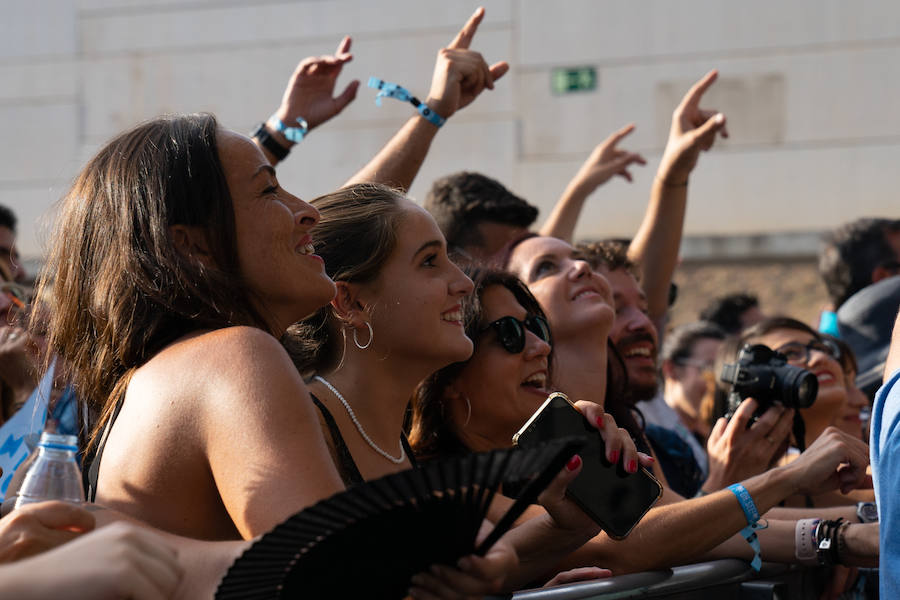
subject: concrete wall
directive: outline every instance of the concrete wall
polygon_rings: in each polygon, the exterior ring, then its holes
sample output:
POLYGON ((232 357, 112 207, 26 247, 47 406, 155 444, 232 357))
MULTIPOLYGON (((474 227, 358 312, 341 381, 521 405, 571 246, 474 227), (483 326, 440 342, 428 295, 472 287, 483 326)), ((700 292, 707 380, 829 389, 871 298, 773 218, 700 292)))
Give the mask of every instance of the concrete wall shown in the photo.
MULTIPOLYGON (((900 3, 826 0, 734 2, 699 0, 629 2, 492 0, 474 46, 490 61, 507 59, 514 67, 502 82, 450 121, 441 133, 411 193, 421 199, 432 178, 461 168, 486 172, 541 206, 544 215, 588 152, 612 130, 632 121, 639 127, 623 146, 643 152, 651 164, 635 171, 634 184, 614 180, 596 193, 586 209, 578 231, 580 236, 630 235, 638 225, 675 104, 691 82, 715 66, 722 75, 704 104, 727 112, 732 137, 703 157, 691 185, 686 231, 690 235, 749 235, 764 232, 815 232, 864 214, 899 215, 896 193, 900 179, 900 3), (596 91, 552 95, 549 76, 554 67, 593 65, 599 78, 596 91)), ((341 83, 375 74, 426 95, 436 50, 449 41, 476 5, 462 1, 416 2, 409 0, 308 0, 241 2, 234 0, 3 0, 0 32, 0 114, 0 200, 20 214, 22 254, 39 256, 43 237, 41 219, 79 168, 108 137, 141 120, 166 111, 214 111, 227 126, 244 131, 273 112, 295 63, 305 56, 331 52, 344 33, 353 35, 355 60, 346 67, 341 83)), ((283 185, 306 199, 335 188, 372 155, 408 116, 412 108, 391 101, 376 109, 371 90, 364 89, 342 116, 311 134, 279 170, 283 185)))

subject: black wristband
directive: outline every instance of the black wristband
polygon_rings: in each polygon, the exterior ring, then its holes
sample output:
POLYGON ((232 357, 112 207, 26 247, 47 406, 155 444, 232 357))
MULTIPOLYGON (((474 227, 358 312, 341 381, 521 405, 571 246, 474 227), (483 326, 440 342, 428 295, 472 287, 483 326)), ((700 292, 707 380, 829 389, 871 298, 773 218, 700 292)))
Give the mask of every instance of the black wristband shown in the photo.
POLYGON ((280 161, 284 160, 290 152, 290 148, 286 148, 277 142, 267 129, 265 123, 260 123, 252 133, 251 137, 257 139, 263 147, 267 150, 280 161))

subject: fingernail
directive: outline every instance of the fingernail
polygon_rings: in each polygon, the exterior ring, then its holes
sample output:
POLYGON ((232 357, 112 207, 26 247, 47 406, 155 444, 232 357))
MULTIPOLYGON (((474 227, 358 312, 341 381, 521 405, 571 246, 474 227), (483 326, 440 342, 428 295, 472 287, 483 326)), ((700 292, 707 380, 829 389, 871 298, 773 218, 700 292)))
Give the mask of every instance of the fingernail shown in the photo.
POLYGON ((725 119, 724 115, 722 113, 718 113, 715 117, 715 121, 718 125, 719 124, 723 123, 725 119))
POLYGON ((616 463, 618 462, 619 454, 619 450, 614 450, 610 455, 609 459, 611 463, 616 463))
POLYGON ((467 571, 471 570, 472 566, 472 560, 467 557, 463 557, 458 560, 457 565, 459 569, 463 571, 467 571))
POLYGON ((631 473, 635 473, 637 470, 637 466, 636 462, 633 458, 628 464, 627 471, 631 473))
POLYGON ((602 415, 598 417, 597 416, 596 423, 598 428, 603 428, 604 424, 603 416, 602 415))
POLYGON ((573 471, 577 469, 581 464, 581 460, 580 456, 576 454, 570 459, 566 465, 566 467, 569 471, 573 471))

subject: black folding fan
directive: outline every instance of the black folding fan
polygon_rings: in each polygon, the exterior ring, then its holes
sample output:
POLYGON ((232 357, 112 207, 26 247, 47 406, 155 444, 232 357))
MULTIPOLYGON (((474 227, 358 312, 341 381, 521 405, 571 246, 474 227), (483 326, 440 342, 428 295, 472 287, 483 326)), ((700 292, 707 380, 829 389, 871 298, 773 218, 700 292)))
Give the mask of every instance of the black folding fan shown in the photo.
POLYGON ((256 541, 231 566, 217 589, 217 600, 297 598, 404 598, 412 576, 435 564, 454 564, 460 557, 473 553, 483 555, 550 483, 554 476, 583 444, 580 438, 565 438, 530 449, 506 449, 429 462, 423 466, 373 480, 337 494, 295 514, 256 541), (480 545, 475 547, 476 536, 493 498, 502 484, 514 484, 521 489, 515 502, 480 545))

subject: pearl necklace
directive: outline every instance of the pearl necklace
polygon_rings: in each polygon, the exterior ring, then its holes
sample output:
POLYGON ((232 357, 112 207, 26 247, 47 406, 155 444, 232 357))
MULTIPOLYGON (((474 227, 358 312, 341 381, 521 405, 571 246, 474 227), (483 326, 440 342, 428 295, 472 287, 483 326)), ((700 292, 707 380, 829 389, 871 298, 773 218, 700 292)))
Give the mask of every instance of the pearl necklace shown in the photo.
POLYGON ((403 462, 405 454, 402 443, 398 442, 400 450, 400 457, 394 457, 378 446, 366 433, 351 407, 341 393, 331 384, 322 377, 317 375, 313 379, 318 381, 331 391, 336 398, 340 401, 347 411, 353 423, 360 434, 372 449, 385 458, 395 464, 399 464, 403 462))

